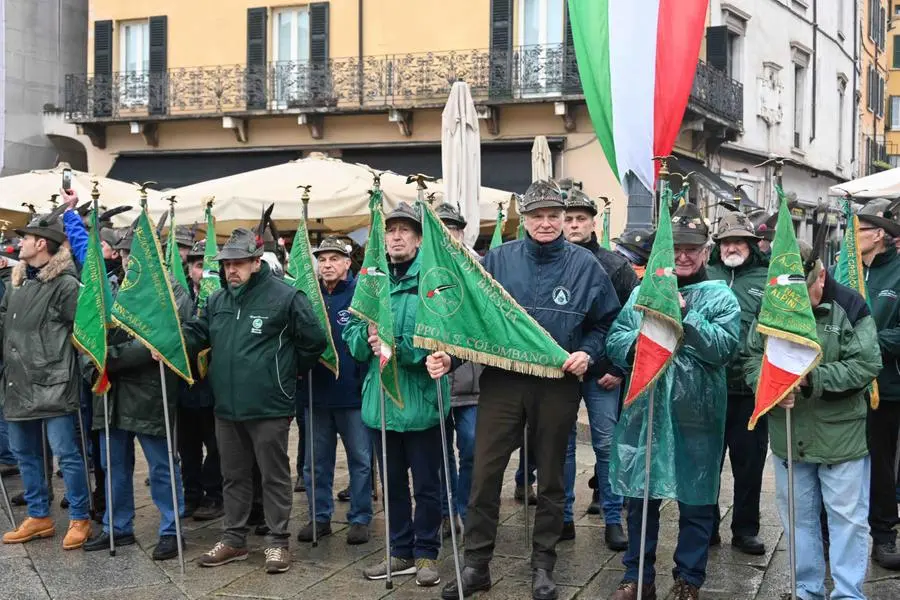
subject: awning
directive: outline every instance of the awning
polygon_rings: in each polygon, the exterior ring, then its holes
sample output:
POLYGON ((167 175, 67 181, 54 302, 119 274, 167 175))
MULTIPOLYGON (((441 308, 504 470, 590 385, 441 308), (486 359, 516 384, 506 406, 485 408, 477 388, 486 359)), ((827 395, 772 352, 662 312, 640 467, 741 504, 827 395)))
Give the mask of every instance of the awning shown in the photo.
MULTIPOLYGON (((670 172, 685 175, 691 172, 691 178, 695 180, 706 189, 710 191, 719 200, 733 202, 735 198, 734 186, 725 180, 718 174, 712 171, 701 162, 686 157, 678 156, 669 166, 670 172)), ((762 208, 752 202, 743 190, 738 190, 737 194, 740 199, 740 207, 753 209, 762 208)), ((681 177, 675 177, 671 182, 675 191, 680 189, 681 177)))

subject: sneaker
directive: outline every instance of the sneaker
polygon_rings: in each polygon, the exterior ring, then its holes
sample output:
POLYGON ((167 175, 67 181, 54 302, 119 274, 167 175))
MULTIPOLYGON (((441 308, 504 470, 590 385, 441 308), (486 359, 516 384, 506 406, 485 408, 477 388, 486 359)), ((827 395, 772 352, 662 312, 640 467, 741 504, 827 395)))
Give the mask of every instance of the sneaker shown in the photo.
MULTIPOLYGON (((391 557, 391 576, 411 575, 416 573, 416 565, 413 559, 406 559, 395 557, 391 557)), ((369 580, 377 580, 386 579, 387 575, 387 564, 385 560, 366 568, 363 572, 365 578, 369 580)))
POLYGON ((574 522, 564 522, 562 530, 559 541, 563 541, 574 540, 576 536, 576 531, 574 522))
POLYGON ((53 520, 49 517, 39 518, 27 517, 19 526, 16 530, 4 534, 2 540, 4 544, 23 543, 36 539, 53 537, 55 534, 55 526, 53 520))
POLYGON ((63 550, 71 550, 81 548, 88 539, 90 539, 92 532, 92 525, 90 519, 77 519, 70 521, 68 530, 63 542, 63 550))
POLYGON ((288 548, 282 547, 265 548, 265 566, 266 572, 270 574, 281 573, 288 571, 290 567, 290 557, 288 548))
MULTIPOLYGON (((298 532, 297 540, 301 542, 313 542, 313 523, 310 522, 298 532)), ((331 534, 332 530, 330 521, 324 522, 320 522, 316 521, 316 532, 317 539, 320 539, 331 534)))
MULTIPOLYGON (((178 552, 177 537, 173 535, 164 535, 159 537, 159 541, 152 554, 152 559, 156 561, 168 560, 178 557, 178 552)), ((184 545, 182 547, 184 550, 184 545)))
POLYGON ((437 567, 437 561, 425 558, 421 558, 415 560, 416 580, 416 585, 423 587, 430 587, 438 585, 441 580, 437 567))
POLYGON ((201 556, 197 561, 198 565, 202 567, 218 567, 234 561, 247 560, 249 551, 245 548, 233 548, 221 542, 217 542, 211 550, 201 556))
POLYGON ((352 545, 359 545, 367 543, 370 538, 369 526, 367 525, 356 523, 351 523, 347 536, 347 544, 352 545))
MULTIPOLYGON (((97 536, 93 537, 83 544, 82 549, 86 552, 90 552, 108 550, 110 545, 109 540, 109 534, 104 532, 97 536)), ((126 546, 135 544, 136 540, 133 534, 116 534, 114 538, 115 547, 126 546)))
POLYGON ((220 500, 216 501, 207 499, 193 512, 193 519, 196 521, 209 521, 224 517, 224 510, 223 501, 220 500))
MULTIPOLYGON (((515 500, 521 503, 525 503, 525 490, 524 486, 518 486, 517 484, 514 495, 515 500)), ((532 485, 528 485, 528 505, 537 505, 537 498, 532 485)))
POLYGON ((898 552, 895 540, 885 544, 878 544, 873 546, 872 555, 873 562, 888 570, 896 571, 900 570, 900 552, 898 552))

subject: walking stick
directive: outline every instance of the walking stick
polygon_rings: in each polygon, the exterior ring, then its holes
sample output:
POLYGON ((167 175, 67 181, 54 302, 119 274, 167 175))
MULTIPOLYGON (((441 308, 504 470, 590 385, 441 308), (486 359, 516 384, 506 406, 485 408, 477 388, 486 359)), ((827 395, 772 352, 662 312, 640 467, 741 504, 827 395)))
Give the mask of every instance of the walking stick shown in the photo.
POLYGON ((442 441, 444 481, 447 497, 449 518, 451 522, 451 539, 455 570, 458 596, 459 600, 463 600, 464 596, 461 578, 461 573, 459 551, 457 544, 456 525, 454 510, 454 499, 452 495, 450 480, 449 457, 447 442, 447 433, 445 427, 444 403, 440 378, 436 382, 441 435, 442 441))
POLYGON ((795 504, 793 482, 792 429, 792 408, 785 409, 786 421, 787 467, 788 514, 789 544, 790 583, 791 587, 791 600, 797 600, 796 591, 796 558, 795 535, 795 504))
POLYGON ((391 569, 390 532, 390 520, 389 497, 387 469, 387 452, 386 448, 387 438, 386 434, 385 397, 384 387, 379 380, 381 421, 382 463, 382 479, 384 506, 386 538, 385 543, 386 565, 386 589, 391 590, 393 587, 391 569))
POLYGON ((650 475, 652 451, 652 441, 653 429, 655 384, 651 384, 647 395, 649 407, 647 413, 647 421, 645 447, 645 470, 640 543, 639 550, 639 558, 637 592, 637 600, 642 600, 647 530, 647 526, 650 492, 650 475))
POLYGON ((178 548, 178 554, 180 565, 180 571, 183 576, 185 572, 185 564, 183 548, 183 542, 180 518, 180 514, 176 484, 174 466, 174 456, 172 440, 172 435, 170 429, 169 413, 167 399, 167 391, 165 377, 165 364, 160 360, 159 365, 164 417, 166 432, 166 440, 167 444, 170 482, 173 503, 176 532, 176 540, 178 548))
POLYGON ((308 377, 309 405, 307 419, 307 438, 309 441, 309 449, 308 456, 311 481, 310 504, 312 515, 312 530, 313 536, 312 547, 317 547, 318 543, 317 531, 316 490, 315 457, 313 433, 313 397, 312 370, 309 370, 308 377))
POLYGON ((2 474, 0 474, 0 492, 2 492, 5 506, 7 512, 9 517, 10 522, 14 531, 18 528, 18 527, 12 508, 8 494, 5 485, 3 481, 2 474))
POLYGON ((114 522, 114 507, 111 476, 111 460, 110 437, 108 393, 103 393, 104 419, 105 453, 106 465, 105 479, 106 491, 106 506, 108 517, 109 538, 110 546, 109 552, 111 556, 115 556, 116 552, 115 545, 114 522))
POLYGON ((531 547, 530 517, 529 508, 530 496, 529 492, 531 487, 528 454, 528 425, 526 421, 523 432, 523 471, 524 505, 525 535, 526 548, 530 553, 531 547))
POLYGON ((92 515, 96 514, 93 492, 91 485, 86 436, 85 429, 85 425, 81 406, 79 401, 78 415, 79 419, 79 435, 81 446, 84 469, 89 501, 89 510, 92 515))

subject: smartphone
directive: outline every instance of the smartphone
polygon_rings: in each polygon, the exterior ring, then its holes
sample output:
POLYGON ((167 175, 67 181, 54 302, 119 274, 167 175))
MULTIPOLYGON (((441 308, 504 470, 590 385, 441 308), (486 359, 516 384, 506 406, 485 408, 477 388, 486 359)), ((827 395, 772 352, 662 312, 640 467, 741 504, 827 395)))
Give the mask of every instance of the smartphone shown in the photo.
POLYGON ((64 168, 62 172, 62 189, 68 192, 71 190, 72 176, 72 170, 69 168, 64 168))

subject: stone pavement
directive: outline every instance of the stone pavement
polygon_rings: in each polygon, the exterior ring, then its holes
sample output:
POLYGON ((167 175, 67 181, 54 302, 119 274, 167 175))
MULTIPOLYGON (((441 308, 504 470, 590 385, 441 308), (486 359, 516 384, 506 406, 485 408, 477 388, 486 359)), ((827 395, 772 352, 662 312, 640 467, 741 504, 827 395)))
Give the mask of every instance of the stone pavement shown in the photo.
MULTIPOLYGON (((251 538, 251 559, 214 569, 199 569, 194 561, 218 540, 221 521, 203 524, 185 520, 187 572, 181 576, 176 560, 157 563, 149 558, 157 538, 158 514, 143 483, 147 469, 142 456, 138 456, 135 476, 137 545, 118 549, 116 558, 105 552, 62 551, 61 538, 68 520, 57 504, 63 490, 61 481, 55 477, 57 537, 20 546, 0 545, 0 598, 11 600, 67 599, 155 600, 263 598, 309 600, 373 600, 382 598, 409 600, 438 598, 440 588, 418 588, 412 577, 397 577, 392 591, 385 590, 384 582, 368 582, 361 577, 361 568, 384 557, 382 512, 377 514, 372 527, 373 538, 367 545, 352 547, 346 544, 345 504, 336 503, 336 532, 314 548, 292 539, 292 566, 287 574, 265 575, 259 538, 251 538)), ((774 479, 767 471, 763 495, 762 536, 769 550, 764 557, 750 557, 733 551, 728 544, 730 514, 726 514, 721 529, 726 544, 711 551, 707 582, 702 592, 703 599, 777 599, 788 587, 787 557, 782 529, 774 508, 774 479)), ((581 442, 578 449, 577 539, 560 545, 556 575, 562 599, 607 599, 622 576, 621 556, 608 551, 603 543, 602 519, 584 514, 590 497, 586 485, 594 461, 590 446, 581 442)), ((477 597, 482 600, 527 600, 530 596, 530 574, 524 542, 523 507, 512 500, 515 454, 504 484, 497 555, 492 565, 494 589, 477 597)), ((677 504, 665 503, 658 559, 658 584, 661 600, 670 594, 672 559, 677 532, 677 504)), ((870 564, 867 592, 871 600, 900 600, 900 576, 870 564)), ((291 529, 295 533, 309 518, 304 494, 296 494, 291 529)), ((441 556, 441 574, 446 581, 453 577, 453 555, 445 548, 441 556)), ((722 509, 730 508, 732 481, 728 474, 723 478, 722 509)), ((342 451, 335 483, 339 490, 349 481, 342 451)), ((20 491, 19 477, 6 479, 11 494, 20 491)), ((24 509, 16 508, 17 519, 24 518, 24 509)), ((0 516, 0 526, 7 528, 6 516, 0 516)))

